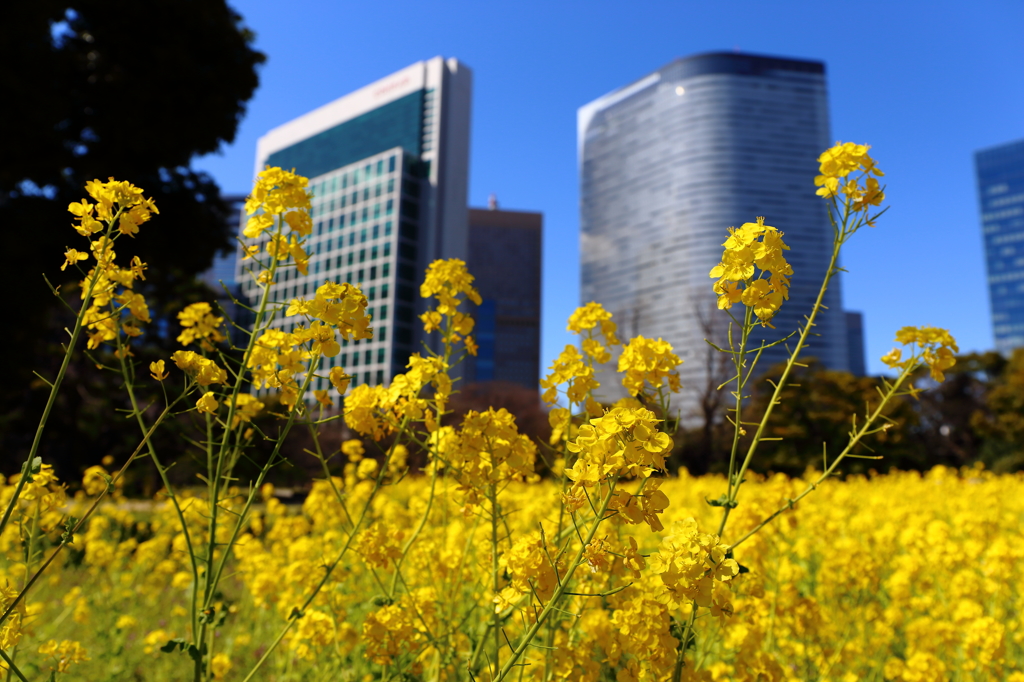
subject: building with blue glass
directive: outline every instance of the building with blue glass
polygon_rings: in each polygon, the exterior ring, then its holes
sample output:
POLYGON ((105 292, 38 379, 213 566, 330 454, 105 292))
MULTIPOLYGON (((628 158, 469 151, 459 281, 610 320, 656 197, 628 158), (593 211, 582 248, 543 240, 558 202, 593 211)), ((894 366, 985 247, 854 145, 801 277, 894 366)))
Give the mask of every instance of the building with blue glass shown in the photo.
POLYGON ((1008 356, 1016 348, 1024 347, 1024 139, 1014 142, 978 151, 975 155, 975 160, 995 346, 1000 353, 1008 356))
POLYGON ((475 322, 474 337, 479 345, 477 356, 466 360, 463 375, 465 383, 494 381, 515 383, 535 390, 539 387, 541 328, 542 213, 500 210, 493 199, 490 209, 469 209, 469 255, 467 263, 483 302, 474 311, 475 322))
MULTIPOLYGON (((467 258, 467 197, 472 73, 458 60, 438 57, 413 65, 280 126, 259 139, 256 157, 256 172, 268 165, 292 169, 310 179, 314 230, 306 245, 311 255, 308 276, 290 268, 282 272, 270 293, 273 302, 311 296, 325 280, 357 283, 368 297, 375 338, 344 344, 339 356, 329 359, 331 366, 341 366, 360 383, 383 384, 405 370, 407 359, 425 339, 417 316, 427 307, 418 290, 427 265, 437 258, 467 258)), ((254 298, 259 292, 245 261, 238 262, 238 281, 243 294, 254 298)), ((277 327, 290 330, 305 320, 297 317, 275 320, 277 327)), ((334 389, 324 380, 318 380, 312 389, 334 389)))
MULTIPOLYGON (((638 335, 669 340, 684 363, 679 370, 684 386, 681 409, 685 421, 696 419, 699 392, 728 378, 710 375, 719 364, 707 358, 705 337, 724 344, 729 317, 717 308, 709 271, 720 261, 727 229, 765 215, 767 223, 784 232, 793 270, 790 297, 773 320, 776 330, 758 327, 754 342, 774 340, 803 324, 815 301, 831 255, 833 234, 825 202, 814 193, 819 154, 831 145, 825 67, 821 62, 731 53, 710 53, 677 60, 578 109, 578 160, 580 172, 581 304, 596 300, 613 313, 623 339, 638 335)), ((806 357, 816 357, 826 368, 849 371, 847 319, 842 309, 841 280, 837 275, 828 290, 806 357)), ((780 345, 763 354, 758 366, 765 369, 788 356, 780 345)), ((621 397, 621 387, 602 375, 603 400, 621 397)))

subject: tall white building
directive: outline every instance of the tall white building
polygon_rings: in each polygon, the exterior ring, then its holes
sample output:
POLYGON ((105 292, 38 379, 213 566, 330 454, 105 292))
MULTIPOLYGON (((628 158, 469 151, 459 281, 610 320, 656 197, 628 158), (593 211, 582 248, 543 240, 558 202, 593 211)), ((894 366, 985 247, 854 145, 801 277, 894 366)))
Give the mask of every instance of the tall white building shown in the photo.
MULTIPOLYGON (((811 310, 831 254, 832 234, 824 200, 814 193, 819 154, 831 144, 824 64, 817 62, 730 53, 712 53, 678 60, 578 109, 578 146, 581 186, 581 302, 598 301, 612 312, 624 339, 640 334, 670 341, 683 361, 683 416, 691 421, 699 395, 709 384, 707 336, 722 343, 728 316, 716 308, 709 272, 721 257, 727 229, 766 215, 767 223, 783 231, 792 250, 786 254, 794 270, 789 298, 773 321, 779 331, 758 328, 757 337, 771 340, 794 329, 811 310)), ((805 356, 816 356, 829 369, 848 370, 850 364, 839 277, 834 277, 824 302, 829 309, 822 312, 805 356)), ((763 370, 787 356, 780 346, 763 356, 758 366, 763 370)), ((604 399, 618 398, 624 391, 603 380, 604 399)))
MULTIPOLYGON (((340 355, 327 360, 329 366, 343 366, 359 383, 382 384, 404 371, 409 355, 419 349, 424 336, 417 317, 427 306, 418 291, 427 265, 435 259, 467 257, 468 231, 467 198, 472 72, 456 59, 435 58, 412 65, 278 127, 258 139, 255 172, 270 164, 310 177, 314 230, 306 245, 312 255, 307 276, 287 267, 270 290, 273 301, 284 302, 296 297, 310 298, 325 280, 357 283, 368 297, 375 338, 344 344, 340 355)), ((260 290, 246 270, 251 261, 239 261, 238 278, 244 296, 257 297, 260 290)), ((303 317, 276 319, 274 325, 285 330, 306 322, 303 317)), ((333 389, 321 379, 313 389, 333 389)))

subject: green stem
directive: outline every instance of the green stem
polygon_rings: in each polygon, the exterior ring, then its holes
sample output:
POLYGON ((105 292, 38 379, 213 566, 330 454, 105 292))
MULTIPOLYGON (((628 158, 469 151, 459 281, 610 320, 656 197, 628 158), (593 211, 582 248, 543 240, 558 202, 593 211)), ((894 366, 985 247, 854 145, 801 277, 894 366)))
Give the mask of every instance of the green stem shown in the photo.
MULTIPOLYGON (((95 510, 106 494, 110 485, 96 499, 80 520, 73 526, 66 539, 62 539, 53 552, 40 566, 26 583, 21 592, 14 598, 0 617, 0 625, 7 619, 24 597, 30 588, 34 585, 49 566, 56 558, 67 544, 71 544, 74 534, 78 532, 95 510)), ((169 411, 169 407, 162 413, 153 427, 149 430, 132 455, 112 479, 112 483, 118 480, 132 461, 136 458, 169 411)))
POLYGON ((920 366, 915 364, 907 367, 892 385, 880 403, 858 431, 852 435, 847 445, 826 470, 800 494, 786 503, 759 523, 735 542, 730 543, 730 547, 734 548, 743 543, 780 515, 793 507, 830 477, 842 461, 860 441, 866 435, 876 432, 881 429, 870 429, 871 425, 880 417, 889 400, 896 396, 900 385, 920 366))
POLYGON ((382 465, 374 486, 360 514, 353 527, 352 531, 335 560, 328 565, 324 575, 300 607, 294 610, 285 625, 258 661, 245 677, 243 682, 249 682, 270 656, 295 623, 301 618, 304 612, 318 595, 346 554, 367 514, 387 472, 387 466, 396 446, 400 443, 403 436, 409 425, 409 417, 404 417, 397 436, 389 451, 382 465))
MULTIPOLYGON (((90 306, 94 289, 100 275, 100 263, 97 262, 78 313, 68 346, 56 378, 51 385, 51 390, 42 414, 28 455, 22 467, 20 476, 10 501, 0 522, 0 535, 2 535, 18 502, 20 495, 29 476, 33 462, 38 451, 48 418, 54 405, 61 385, 65 377, 71 358, 82 332, 85 315, 90 306)), ((104 236, 109 237, 120 211, 118 211, 107 227, 104 236)))
POLYGON ((735 504, 743 478, 754 456, 775 405, 779 403, 781 394, 794 367, 799 364, 797 360, 815 326, 814 322, 822 307, 824 297, 831 279, 839 270, 836 266, 841 248, 848 234, 846 228, 849 217, 848 211, 843 217, 843 225, 836 228, 832 252, 827 270, 814 305, 806 321, 795 347, 775 388, 755 433, 743 462, 736 476, 735 486, 730 485, 730 492, 727 499, 718 531, 719 537, 723 534, 732 508, 735 504))
POLYGON ((692 634, 697 614, 697 605, 695 601, 691 603, 691 614, 684 629, 682 639, 678 649, 672 676, 669 682, 679 682, 681 678, 683 668, 685 667, 685 653, 688 647, 690 638, 692 634))
POLYGON ((587 546, 593 539, 603 519, 613 495, 617 477, 610 481, 608 492, 604 499, 600 510, 568 569, 534 623, 520 641, 499 671, 493 682, 501 682, 508 674, 525 651, 537 633, 554 611, 556 605, 567 591, 572 578, 575 572, 580 565, 587 546))

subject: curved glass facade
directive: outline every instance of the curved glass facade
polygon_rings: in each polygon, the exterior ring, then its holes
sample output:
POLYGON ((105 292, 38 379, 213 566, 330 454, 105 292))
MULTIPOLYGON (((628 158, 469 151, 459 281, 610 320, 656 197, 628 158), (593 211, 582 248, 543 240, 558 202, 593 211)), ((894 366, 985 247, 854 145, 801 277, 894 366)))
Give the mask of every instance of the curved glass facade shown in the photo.
MULTIPOLYGON (((767 223, 784 232, 794 273, 789 299, 773 321, 778 331, 758 328, 758 339, 773 340, 797 327, 811 310, 831 254, 832 234, 824 200, 814 194, 818 155, 831 144, 824 67, 821 63, 723 53, 678 60, 637 82, 581 108, 579 116, 581 191, 581 303, 597 300, 613 312, 623 337, 661 337, 671 342, 682 359, 684 416, 692 421, 701 389, 709 383, 706 337, 723 342, 729 315, 716 309, 709 270, 720 261, 726 229, 765 215, 767 223)), ((816 357, 829 369, 848 370, 846 323, 841 304, 840 280, 837 276, 827 294, 816 332, 804 357, 816 357)), ((758 365, 765 369, 788 356, 780 346, 765 353, 758 365)), ((622 395, 603 381, 607 400, 622 395)))

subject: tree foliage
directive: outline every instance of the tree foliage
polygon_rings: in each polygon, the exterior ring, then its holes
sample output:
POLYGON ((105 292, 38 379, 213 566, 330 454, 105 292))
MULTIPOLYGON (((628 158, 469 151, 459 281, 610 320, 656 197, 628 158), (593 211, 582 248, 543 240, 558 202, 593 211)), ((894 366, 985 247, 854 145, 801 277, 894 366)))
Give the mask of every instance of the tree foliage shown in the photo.
MULTIPOLYGON (((216 252, 231 248, 230 227, 234 221, 213 178, 189 168, 194 156, 213 152, 233 140, 246 104, 259 84, 256 68, 265 58, 252 47, 254 35, 242 26, 240 16, 221 0, 148 0, 143 3, 40 0, 8 6, 0 26, 0 85, 7 98, 0 117, 4 137, 0 165, 0 220, 16 237, 18 248, 0 271, 0 284, 8 294, 0 367, 5 379, 0 390, 0 439, 6 452, 19 449, 38 416, 37 395, 24 389, 33 379, 32 370, 51 376, 69 314, 43 281, 43 274, 70 300, 80 275, 73 268, 60 272, 64 249, 80 246, 66 209, 70 202, 82 199, 85 181, 113 176, 145 188, 166 218, 156 220, 130 246, 150 267, 143 290, 154 314, 154 323, 140 344, 158 348, 174 339, 174 313, 204 294, 194 275, 209 267, 216 252)), ((76 370, 77 380, 62 397, 65 443, 53 445, 56 460, 74 459, 84 446, 71 438, 91 409, 112 409, 105 383, 85 361, 76 370)))

